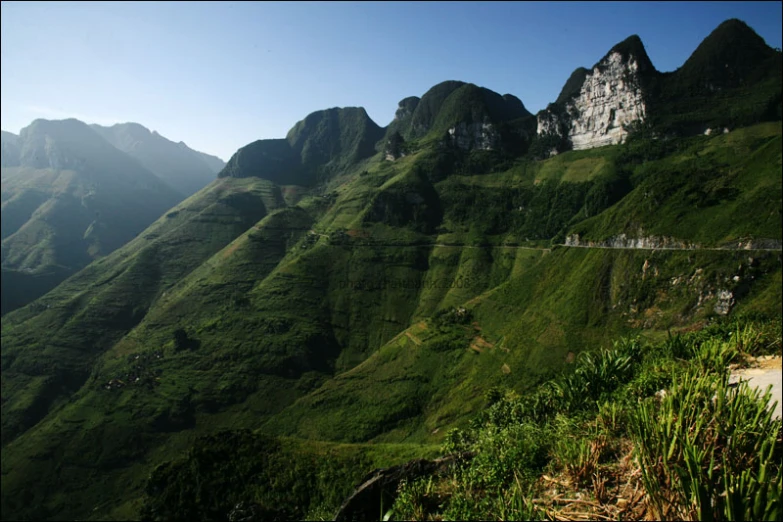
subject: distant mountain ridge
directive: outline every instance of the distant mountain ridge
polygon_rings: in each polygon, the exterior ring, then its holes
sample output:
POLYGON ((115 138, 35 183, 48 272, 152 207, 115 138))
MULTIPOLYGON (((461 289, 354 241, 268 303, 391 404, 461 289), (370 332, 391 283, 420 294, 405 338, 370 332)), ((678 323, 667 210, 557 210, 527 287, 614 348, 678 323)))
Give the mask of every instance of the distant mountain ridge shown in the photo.
POLYGON ((393 121, 385 128, 379 128, 361 108, 337 108, 315 112, 295 125, 284 140, 259 140, 240 149, 220 176, 260 176, 278 183, 310 186, 324 178, 313 172, 371 156, 369 142, 375 139, 374 150, 383 151, 391 160, 404 154, 403 150, 423 139, 444 139, 462 150, 500 150, 524 152, 535 142, 540 154, 549 155, 571 149, 586 149, 623 142, 632 130, 643 127, 656 128, 658 132, 684 136, 703 132, 710 128, 732 127, 780 118, 781 106, 780 85, 781 53, 771 48, 744 22, 733 19, 720 24, 700 45, 680 68, 672 73, 661 73, 656 70, 639 35, 632 35, 612 47, 591 69, 577 68, 568 79, 554 102, 534 116, 511 94, 501 95, 483 87, 456 80, 444 81, 434 86, 421 96, 409 96, 400 101, 393 121), (352 132, 364 145, 353 144, 352 152, 340 149, 341 140, 352 132), (738 104, 746 106, 740 111, 729 109, 738 104))
POLYGON ((2 307, 3 313, 33 299, 98 257, 108 254, 138 234, 164 212, 186 197, 215 179, 219 160, 170 141, 137 124, 126 124, 109 128, 88 125, 75 119, 49 121, 38 118, 22 130, 19 136, 2 131, 2 262, 3 276, 2 307), (158 174, 145 167, 144 163, 154 168, 158 174))
POLYGON ((213 181, 220 170, 224 167, 224 163, 218 158, 191 149, 182 142, 176 143, 137 123, 123 123, 107 127, 94 124, 90 126, 111 144, 139 161, 142 165, 185 196, 190 196, 213 181))

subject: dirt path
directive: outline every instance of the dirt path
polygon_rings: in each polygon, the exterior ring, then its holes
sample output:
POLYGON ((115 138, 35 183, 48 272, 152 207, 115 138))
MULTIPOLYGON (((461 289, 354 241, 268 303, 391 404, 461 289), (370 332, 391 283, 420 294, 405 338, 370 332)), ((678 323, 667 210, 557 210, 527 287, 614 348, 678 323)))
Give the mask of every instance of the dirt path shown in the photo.
POLYGON ((755 367, 741 369, 732 371, 730 378, 730 383, 746 381, 748 385, 763 391, 767 389, 768 386, 772 385, 772 401, 778 401, 774 409, 774 417, 781 418, 783 414, 783 369, 781 356, 767 356, 761 357, 755 359, 755 367))
POLYGON ((422 344, 421 340, 420 340, 410 332, 409 331, 405 331, 404 333, 406 337, 412 341, 416 346, 420 346, 422 344))

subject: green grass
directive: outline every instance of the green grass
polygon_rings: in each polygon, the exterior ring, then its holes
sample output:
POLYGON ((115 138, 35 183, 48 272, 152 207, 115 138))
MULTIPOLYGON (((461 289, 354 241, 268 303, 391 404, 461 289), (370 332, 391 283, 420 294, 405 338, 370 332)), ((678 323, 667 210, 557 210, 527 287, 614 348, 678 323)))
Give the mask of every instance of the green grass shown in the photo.
POLYGON ((603 239, 622 233, 636 238, 642 235, 674 237, 707 246, 727 244, 739 239, 781 239, 781 202, 783 191, 781 183, 781 126, 780 122, 762 124, 711 138, 693 138, 682 145, 679 153, 635 167, 631 175, 635 188, 623 200, 608 211, 579 223, 570 230, 586 239, 603 239))
POLYGON ((652 343, 626 338, 614 344, 613 348, 582 357, 551 380, 526 393, 500 392, 466 428, 450 430, 442 448, 445 454, 473 451, 477 456, 444 474, 428 476, 402 486, 390 513, 390 520, 421 519, 545 520, 558 516, 572 517, 575 508, 589 518, 642 515, 645 503, 653 508, 651 516, 702 520, 773 519, 780 513, 781 473, 780 463, 781 425, 768 408, 769 396, 749 389, 746 384, 730 390, 726 385, 727 369, 721 352, 755 353, 759 346, 781 346, 780 321, 772 323, 720 322, 703 330, 652 343), (615 505, 604 488, 608 480, 619 488, 636 473, 641 473, 646 496, 615 505), (654 386, 641 391, 636 384, 662 365, 671 368, 654 386), (582 499, 560 501, 562 513, 546 500, 555 498, 582 499), (716 352, 704 346, 718 343, 724 348, 716 352), (624 463, 629 450, 639 460, 624 463), (659 388, 667 390, 662 399, 654 395, 659 388), (756 338, 753 348, 741 339, 756 338), (558 485, 555 494, 551 490, 553 480, 558 485))

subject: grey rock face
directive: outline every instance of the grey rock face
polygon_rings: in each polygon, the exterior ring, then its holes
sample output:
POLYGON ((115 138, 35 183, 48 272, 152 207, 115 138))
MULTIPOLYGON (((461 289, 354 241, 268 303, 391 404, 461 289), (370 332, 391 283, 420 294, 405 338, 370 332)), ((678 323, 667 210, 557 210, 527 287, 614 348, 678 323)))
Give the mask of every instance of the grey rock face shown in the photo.
POLYGON ((719 290, 717 294, 717 302, 714 307, 715 314, 716 313, 724 316, 728 314, 734 304, 734 296, 732 292, 724 289, 725 290, 719 290))
POLYGON ((597 65, 586 77, 577 96, 565 104, 565 113, 558 114, 549 109, 541 112, 537 119, 537 135, 554 134, 562 136, 565 131, 574 150, 586 149, 622 143, 628 133, 625 127, 634 122, 643 121, 646 115, 646 109, 639 77, 639 63, 632 55, 625 62, 620 52, 614 52, 597 65))
POLYGON ((464 150, 496 150, 500 141, 500 135, 491 123, 473 123, 469 124, 462 122, 457 125, 449 129, 448 132, 453 144, 464 150))

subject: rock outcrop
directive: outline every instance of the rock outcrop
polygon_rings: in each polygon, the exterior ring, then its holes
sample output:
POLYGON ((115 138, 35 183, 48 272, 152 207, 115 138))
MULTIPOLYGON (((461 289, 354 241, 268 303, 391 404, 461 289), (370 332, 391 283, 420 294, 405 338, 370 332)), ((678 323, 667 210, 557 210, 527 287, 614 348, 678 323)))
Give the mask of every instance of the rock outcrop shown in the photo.
POLYGON ((484 123, 469 123, 461 122, 455 126, 448 129, 449 136, 453 145, 464 150, 494 150, 498 148, 500 140, 500 135, 494 125, 488 122, 484 123))
POLYGON ((395 120, 400 121, 408 121, 412 116, 420 101, 420 98, 415 96, 405 98, 398 103, 398 108, 395 113, 395 120))
POLYGON ((366 476, 357 487, 352 495, 341 506, 335 516, 334 521, 352 521, 377 520, 382 505, 391 506, 396 496, 398 486, 403 480, 412 481, 420 477, 444 471, 460 460, 468 460, 473 457, 473 453, 467 453, 452 455, 433 460, 417 459, 401 465, 373 471, 366 476))
POLYGON ((727 315, 735 303, 734 296, 732 292, 726 289, 722 289, 718 291, 717 297, 717 301, 714 307, 714 311, 719 315, 727 315))
POLYGON ((654 70, 638 37, 632 36, 614 48, 589 71, 578 69, 568 81, 557 101, 537 115, 537 135, 542 136, 555 135, 565 139, 568 148, 578 150, 622 143, 628 134, 628 125, 645 120, 647 109, 644 88, 644 75, 654 70))
POLYGON ((613 248, 636 249, 677 249, 690 250, 707 248, 711 249, 734 250, 759 250, 778 251, 783 249, 783 242, 775 239, 744 239, 723 243, 714 247, 710 247, 668 237, 648 236, 640 233, 638 237, 629 237, 624 233, 599 241, 583 241, 577 233, 565 237, 564 246, 590 248, 613 248))

